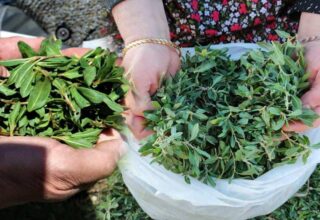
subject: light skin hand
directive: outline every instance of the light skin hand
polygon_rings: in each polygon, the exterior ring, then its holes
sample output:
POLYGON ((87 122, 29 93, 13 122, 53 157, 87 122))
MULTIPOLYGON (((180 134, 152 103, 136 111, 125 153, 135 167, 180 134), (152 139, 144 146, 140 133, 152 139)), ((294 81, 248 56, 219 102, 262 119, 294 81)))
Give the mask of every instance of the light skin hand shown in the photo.
MULTIPOLYGON (((311 73, 309 80, 311 86, 310 90, 305 93, 302 97, 302 102, 305 107, 312 109, 320 115, 320 41, 313 41, 305 44, 305 58, 307 62, 307 71, 311 73)), ((320 15, 316 14, 306 13, 302 13, 300 23, 298 35, 299 39, 302 39, 307 37, 316 36, 320 35, 320 15)), ((311 128, 301 122, 298 121, 290 123, 289 127, 284 127, 284 131, 302 132, 311 128)), ((317 127, 320 126, 320 118, 314 122, 313 127, 317 127)))
POLYGON ((1 194, 0 201, 0 208, 2 208, 27 202, 42 201, 57 201, 66 199, 77 193, 96 181, 110 175, 116 167, 116 163, 125 152, 124 143, 118 135, 102 135, 99 141, 95 147, 91 149, 76 150, 66 145, 52 139, 36 137, 0 137, 0 189, 1 194))
MULTIPOLYGON (((180 67, 180 59, 175 49, 163 46, 152 44, 146 44, 130 49, 127 53, 122 62, 122 66, 125 68, 128 78, 133 85, 133 89, 128 94, 126 98, 126 104, 129 109, 125 115, 129 126, 138 139, 142 139, 151 133, 145 129, 143 124, 144 120, 143 116, 143 112, 151 108, 150 104, 151 100, 150 96, 155 93, 160 85, 160 80, 176 73, 180 67)), ((117 25, 126 45, 134 41, 147 38, 158 39, 163 39, 170 40, 169 33, 169 29, 162 1, 160 0, 126 0, 115 7, 112 12, 117 25)))

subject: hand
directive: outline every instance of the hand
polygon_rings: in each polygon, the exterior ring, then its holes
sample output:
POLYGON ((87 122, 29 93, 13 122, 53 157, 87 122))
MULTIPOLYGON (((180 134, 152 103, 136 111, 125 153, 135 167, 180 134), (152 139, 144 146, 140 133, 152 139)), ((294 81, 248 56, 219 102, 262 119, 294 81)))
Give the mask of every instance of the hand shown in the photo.
MULTIPOLYGON (((40 48, 41 42, 45 39, 43 38, 37 38, 15 37, 10 37, 8 38, 0 38, 0 60, 5 60, 21 58, 21 55, 18 48, 17 44, 19 41, 23 41, 29 45, 37 52, 40 48)), ((70 48, 62 51, 65 56, 78 56, 80 57, 85 54, 88 50, 89 49, 83 48, 70 48)), ((7 77, 9 76, 9 72, 4 67, 0 66, 0 77, 7 77)))
POLYGON ((144 111, 147 110, 152 109, 150 96, 154 94, 160 86, 162 79, 175 74, 180 66, 180 58, 175 50, 166 46, 146 44, 129 50, 123 60, 122 65, 125 69, 129 79, 133 86, 133 89, 128 94, 126 98, 126 106, 130 109, 125 114, 128 125, 136 137, 136 138, 141 139, 152 133, 144 128, 144 111))
MULTIPOLYGON (((126 104, 129 108, 125 115, 127 120, 128 125, 138 139, 142 139, 152 132, 145 130, 143 124, 143 112, 151 108, 150 103, 150 95, 156 92, 160 84, 161 79, 176 73, 180 65, 180 61, 178 55, 175 50, 165 46, 150 44, 146 44, 130 49, 127 53, 123 60, 122 65, 125 69, 129 79, 132 83, 134 87, 128 95, 126 99, 126 104)), ((113 16, 116 22, 117 26, 126 45, 134 41, 147 38, 170 40, 169 28, 162 0, 131 0, 129 1, 124 1, 117 5, 112 11, 113 16)))
POLYGON ((0 137, 0 208, 27 202, 40 201, 56 201, 66 199, 83 189, 92 183, 111 174, 116 167, 116 163, 125 152, 124 143, 118 136, 114 134, 108 136, 103 134, 95 147, 96 148, 76 150, 66 145, 52 139, 35 137, 0 137))
MULTIPOLYGON (((311 87, 309 91, 305 93, 302 97, 302 102, 305 107, 312 109, 320 115, 320 53, 320 41, 313 41, 305 44, 305 58, 307 62, 307 71, 311 73, 309 80, 311 87)), ((298 36, 302 38, 319 35, 320 31, 320 15, 316 14, 308 13, 302 13, 300 21, 299 31, 298 36)), ((283 131, 296 132, 302 132, 311 128, 301 122, 298 121, 290 123, 288 127, 284 127, 283 131)), ((317 127, 320 126, 320 118, 314 122, 313 127, 317 127)))

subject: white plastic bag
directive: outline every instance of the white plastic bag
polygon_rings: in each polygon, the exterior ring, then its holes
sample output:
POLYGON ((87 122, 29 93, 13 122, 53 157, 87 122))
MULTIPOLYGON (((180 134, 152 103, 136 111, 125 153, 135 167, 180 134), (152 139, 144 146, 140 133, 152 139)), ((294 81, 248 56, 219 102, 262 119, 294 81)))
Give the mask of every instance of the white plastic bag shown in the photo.
MULTIPOLYGON (((293 165, 286 165, 275 168, 254 180, 233 179, 231 183, 226 180, 216 180, 217 186, 213 188, 195 179, 191 179, 191 184, 187 184, 182 176, 172 173, 156 163, 150 164, 151 157, 143 157, 139 154, 138 150, 140 146, 132 137, 128 137, 129 151, 119 164, 125 183, 143 210, 152 218, 158 220, 236 220, 247 219, 270 213, 280 206, 296 193, 307 180, 313 172, 316 166, 320 161, 320 150, 313 150, 306 164, 300 161, 293 165)), ((241 54, 249 49, 256 48, 256 46, 251 44, 231 44, 217 47, 228 47, 233 59, 238 58, 241 54)), ((309 131, 306 133, 312 144, 320 142, 320 128, 309 131)))

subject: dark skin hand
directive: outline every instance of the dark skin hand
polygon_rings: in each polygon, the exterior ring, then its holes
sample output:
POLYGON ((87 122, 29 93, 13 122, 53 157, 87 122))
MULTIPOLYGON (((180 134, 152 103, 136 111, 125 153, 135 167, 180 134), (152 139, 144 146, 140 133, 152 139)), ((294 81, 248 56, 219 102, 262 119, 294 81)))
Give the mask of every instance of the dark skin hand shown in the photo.
POLYGON ((125 150, 124 144, 120 137, 101 135, 100 140, 94 148, 77 150, 59 142, 49 138, 31 137, 0 137, 0 190, 1 194, 0 201, 0 208, 2 208, 18 204, 35 201, 57 201, 67 199, 85 188, 96 181, 110 175, 116 167, 117 162, 123 154, 125 150))

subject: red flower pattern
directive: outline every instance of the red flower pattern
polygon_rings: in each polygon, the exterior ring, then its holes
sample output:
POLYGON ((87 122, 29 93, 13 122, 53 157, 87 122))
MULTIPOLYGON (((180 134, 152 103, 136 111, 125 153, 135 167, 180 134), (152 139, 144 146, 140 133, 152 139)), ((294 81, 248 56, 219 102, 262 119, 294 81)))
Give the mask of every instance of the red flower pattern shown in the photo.
POLYGON ((192 5, 193 10, 197 11, 198 9, 198 0, 192 0, 191 7, 192 5))
MULTIPOLYGON (((168 15, 170 30, 170 35, 172 40, 182 46, 193 46, 199 43, 203 44, 212 43, 247 42, 253 43, 263 41, 267 41, 284 40, 277 36, 275 30, 280 29, 284 30, 292 34, 296 34, 298 27, 298 22, 284 14, 280 14, 281 9, 285 4, 285 0, 250 0, 246 1, 240 0, 209 0, 164 0, 164 6, 168 15)), ((114 31, 113 37, 117 40, 119 36, 114 31)))
POLYGON ((191 15, 191 18, 196 21, 199 22, 201 21, 200 15, 197 13, 195 13, 191 15))
POLYGON ((220 15, 219 11, 213 11, 212 15, 212 19, 216 22, 219 21, 220 15))
POLYGON ((246 4, 242 3, 241 5, 240 3, 240 7, 239 10, 240 14, 247 14, 248 10, 247 12, 247 8, 246 4))

